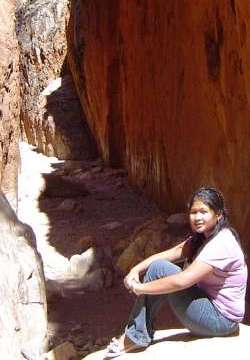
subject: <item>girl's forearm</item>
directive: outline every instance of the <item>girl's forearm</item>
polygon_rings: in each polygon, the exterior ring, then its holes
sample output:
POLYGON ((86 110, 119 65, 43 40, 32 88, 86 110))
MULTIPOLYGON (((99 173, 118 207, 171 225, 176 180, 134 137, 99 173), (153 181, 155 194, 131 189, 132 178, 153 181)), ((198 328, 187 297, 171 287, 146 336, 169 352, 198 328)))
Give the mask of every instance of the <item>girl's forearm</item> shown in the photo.
POLYGON ((213 273, 214 267, 202 261, 195 261, 184 270, 175 274, 171 275, 149 282, 145 283, 141 283, 134 281, 132 284, 132 291, 138 295, 142 294, 153 295, 167 294, 179 291, 190 287, 196 284, 204 278, 213 273))
POLYGON ((170 275, 170 276, 156 280, 147 283, 143 283, 133 282, 133 292, 134 292, 138 295, 143 295, 141 294, 150 295, 156 295, 167 294, 182 290, 188 286, 180 281, 180 277, 177 275, 170 275))

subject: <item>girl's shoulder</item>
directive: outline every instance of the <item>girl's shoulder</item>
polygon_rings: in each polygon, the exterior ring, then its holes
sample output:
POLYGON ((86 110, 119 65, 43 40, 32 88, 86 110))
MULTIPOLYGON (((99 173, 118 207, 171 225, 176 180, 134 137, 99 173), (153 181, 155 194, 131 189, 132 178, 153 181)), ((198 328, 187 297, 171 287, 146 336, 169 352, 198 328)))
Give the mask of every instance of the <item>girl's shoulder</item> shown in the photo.
POLYGON ((222 250, 226 253, 227 252, 231 254, 235 254, 242 251, 240 244, 232 230, 229 228, 223 228, 223 229, 219 231, 216 235, 210 242, 210 246, 217 246, 215 247, 222 250))
POLYGON ((242 268, 245 264, 244 255, 240 245, 233 232, 228 228, 224 228, 204 245, 197 257, 198 260, 202 260, 209 263, 215 267, 220 269, 228 267, 230 265, 231 268, 242 268))
POLYGON ((220 239, 222 241, 229 241, 227 240, 235 241, 237 242, 236 238, 231 229, 229 228, 225 228, 221 229, 218 233, 218 234, 215 235, 214 239, 220 239))

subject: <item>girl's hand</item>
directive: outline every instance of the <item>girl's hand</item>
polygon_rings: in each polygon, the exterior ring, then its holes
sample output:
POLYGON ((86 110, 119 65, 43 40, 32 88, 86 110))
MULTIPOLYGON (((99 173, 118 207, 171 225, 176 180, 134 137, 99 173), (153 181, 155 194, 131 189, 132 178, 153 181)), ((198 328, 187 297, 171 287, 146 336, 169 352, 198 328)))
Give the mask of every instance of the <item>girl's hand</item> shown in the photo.
POLYGON ((132 290, 132 281, 135 280, 136 282, 140 282, 139 279, 139 273, 135 271, 136 272, 131 271, 124 279, 124 283, 125 287, 129 290, 132 290))
POLYGON ((138 282, 134 279, 133 278, 132 283, 131 290, 134 294, 138 296, 142 294, 143 294, 143 285, 145 285, 140 282, 138 282))

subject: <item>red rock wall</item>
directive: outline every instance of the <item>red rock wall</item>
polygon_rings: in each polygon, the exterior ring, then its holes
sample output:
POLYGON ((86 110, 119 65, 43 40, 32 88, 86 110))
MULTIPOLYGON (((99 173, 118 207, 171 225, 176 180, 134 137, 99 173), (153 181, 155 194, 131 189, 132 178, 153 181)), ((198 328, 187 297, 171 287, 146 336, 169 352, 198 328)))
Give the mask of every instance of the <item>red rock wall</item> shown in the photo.
POLYGON ((233 222, 242 235, 249 252, 250 247, 247 243, 247 236, 250 232, 250 192, 249 187, 250 169, 250 69, 250 3, 246 0, 202 0, 194 1, 172 0, 146 0, 142 1, 114 0, 100 1, 96 0, 76 1, 72 2, 68 40, 70 49, 68 59, 83 107, 104 159, 111 164, 126 167, 132 182, 150 194, 169 211, 174 212, 183 209, 190 193, 202 184, 216 185, 224 192, 233 222))
POLYGON ((65 59, 67 51, 66 30, 69 14, 69 0, 56 0, 50 1, 38 0, 34 1, 28 0, 20 0, 17 9, 17 32, 20 48, 20 73, 22 100, 21 115, 22 135, 29 143, 36 146, 38 150, 49 156, 55 156, 61 159, 91 159, 96 156, 96 149, 95 144, 91 136, 68 68, 65 59))
POLYGON ((18 45, 15 33, 15 0, 2 0, 0 3, 0 188, 6 195, 15 209, 17 205, 17 179, 19 160, 18 140, 19 136, 19 124, 20 102, 19 79, 19 54, 18 45))

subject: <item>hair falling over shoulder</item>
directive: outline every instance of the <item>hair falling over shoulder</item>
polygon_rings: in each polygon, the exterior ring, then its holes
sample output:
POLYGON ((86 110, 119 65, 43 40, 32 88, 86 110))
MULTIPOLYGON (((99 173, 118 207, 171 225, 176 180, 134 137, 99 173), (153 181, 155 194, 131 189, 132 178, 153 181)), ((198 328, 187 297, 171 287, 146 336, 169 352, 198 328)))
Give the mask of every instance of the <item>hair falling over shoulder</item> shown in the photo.
MULTIPOLYGON (((204 186, 195 191, 192 195, 188 204, 188 210, 189 212, 193 204, 196 200, 200 200, 217 214, 221 215, 213 230, 209 236, 208 240, 210 240, 216 236, 222 229, 227 228, 232 232, 239 244, 246 259, 246 255, 243 251, 239 236, 237 232, 230 224, 228 217, 228 213, 225 207, 225 202, 222 193, 218 190, 212 187, 204 186)), ((186 250, 188 263, 192 262, 204 242, 205 238, 203 234, 196 233, 192 233, 188 235, 187 247, 186 250)))

